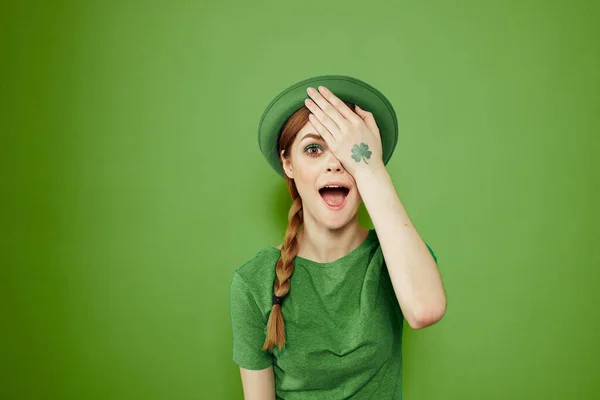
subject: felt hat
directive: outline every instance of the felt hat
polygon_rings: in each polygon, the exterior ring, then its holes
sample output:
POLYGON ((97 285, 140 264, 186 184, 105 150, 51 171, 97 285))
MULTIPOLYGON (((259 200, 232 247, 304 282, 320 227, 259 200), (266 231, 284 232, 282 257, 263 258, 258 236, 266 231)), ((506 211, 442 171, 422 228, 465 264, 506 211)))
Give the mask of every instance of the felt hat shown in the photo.
POLYGON ((304 106, 304 100, 310 97, 306 91, 308 87, 318 88, 318 86, 324 86, 340 99, 358 105, 363 109, 372 113, 380 131, 382 146, 382 159, 385 166, 391 157, 397 143, 398 135, 398 127, 396 114, 389 100, 377 89, 365 82, 353 77, 341 75, 322 75, 302 80, 286 88, 271 100, 263 113, 259 123, 258 132, 258 141, 261 152, 271 166, 280 176, 284 178, 284 173, 281 167, 280 158, 278 151, 279 135, 284 124, 297 110, 304 106))

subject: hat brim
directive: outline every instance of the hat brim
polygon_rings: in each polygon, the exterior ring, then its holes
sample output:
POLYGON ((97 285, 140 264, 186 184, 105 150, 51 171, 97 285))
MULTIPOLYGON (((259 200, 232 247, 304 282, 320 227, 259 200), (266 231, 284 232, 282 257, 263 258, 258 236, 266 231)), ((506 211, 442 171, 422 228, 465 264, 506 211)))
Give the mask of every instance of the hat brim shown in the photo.
POLYGON ((358 105, 363 109, 372 113, 379 129, 382 143, 382 158, 384 165, 388 162, 394 151, 398 138, 398 127, 396 114, 391 103, 380 91, 363 81, 352 77, 341 75, 322 75, 303 80, 288 87, 270 101, 260 120, 258 130, 258 139, 261 152, 271 166, 280 176, 285 177, 282 169, 278 152, 278 140, 281 129, 287 120, 299 109, 304 106, 304 100, 309 97, 305 89, 312 87, 325 86, 340 99, 358 105))

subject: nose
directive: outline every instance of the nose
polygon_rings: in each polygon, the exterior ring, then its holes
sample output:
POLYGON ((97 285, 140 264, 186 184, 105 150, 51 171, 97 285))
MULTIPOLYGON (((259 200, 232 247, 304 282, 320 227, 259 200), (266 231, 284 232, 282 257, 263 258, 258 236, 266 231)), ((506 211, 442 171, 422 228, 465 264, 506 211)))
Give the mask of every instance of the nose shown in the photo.
POLYGON ((326 168, 328 172, 334 171, 338 172, 342 172, 343 171, 343 167, 340 161, 331 153, 330 153, 328 159, 326 163, 326 168))

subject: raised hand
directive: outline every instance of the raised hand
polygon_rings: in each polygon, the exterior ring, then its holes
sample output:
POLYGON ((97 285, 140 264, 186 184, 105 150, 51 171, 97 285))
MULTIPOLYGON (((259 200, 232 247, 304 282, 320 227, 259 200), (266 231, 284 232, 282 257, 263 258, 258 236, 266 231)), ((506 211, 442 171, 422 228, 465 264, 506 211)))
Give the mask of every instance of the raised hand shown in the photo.
POLYGON ((309 119, 323 138, 332 152, 340 161, 347 172, 354 176, 359 169, 379 167, 383 165, 382 156, 382 149, 380 133, 372 113, 361 109, 357 104, 355 113, 347 105, 324 86, 320 86, 318 91, 311 87, 306 90, 311 99, 305 99, 305 104, 311 112, 309 119))

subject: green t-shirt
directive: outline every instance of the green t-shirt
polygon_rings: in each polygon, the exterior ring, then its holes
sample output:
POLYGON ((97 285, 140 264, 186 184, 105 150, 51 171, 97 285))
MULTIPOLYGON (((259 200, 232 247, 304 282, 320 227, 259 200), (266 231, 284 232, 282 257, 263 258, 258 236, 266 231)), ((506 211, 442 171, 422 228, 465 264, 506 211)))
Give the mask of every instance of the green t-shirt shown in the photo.
MULTIPOLYGON (((320 263, 296 256, 293 274, 290 279, 290 292, 281 301, 286 333, 286 345, 280 353, 276 346, 273 353, 261 350, 265 340, 267 319, 272 308, 273 285, 275 278, 275 266, 281 252, 275 247, 267 246, 233 272, 230 293, 230 307, 233 338, 233 361, 241 367, 252 370, 264 369, 273 364, 277 399, 294 400, 320 399, 401 399, 401 347, 403 316, 394 292, 375 230, 371 229, 366 239, 351 252, 332 262, 320 263)), ((428 245, 431 254, 437 263, 436 256, 428 245)))

